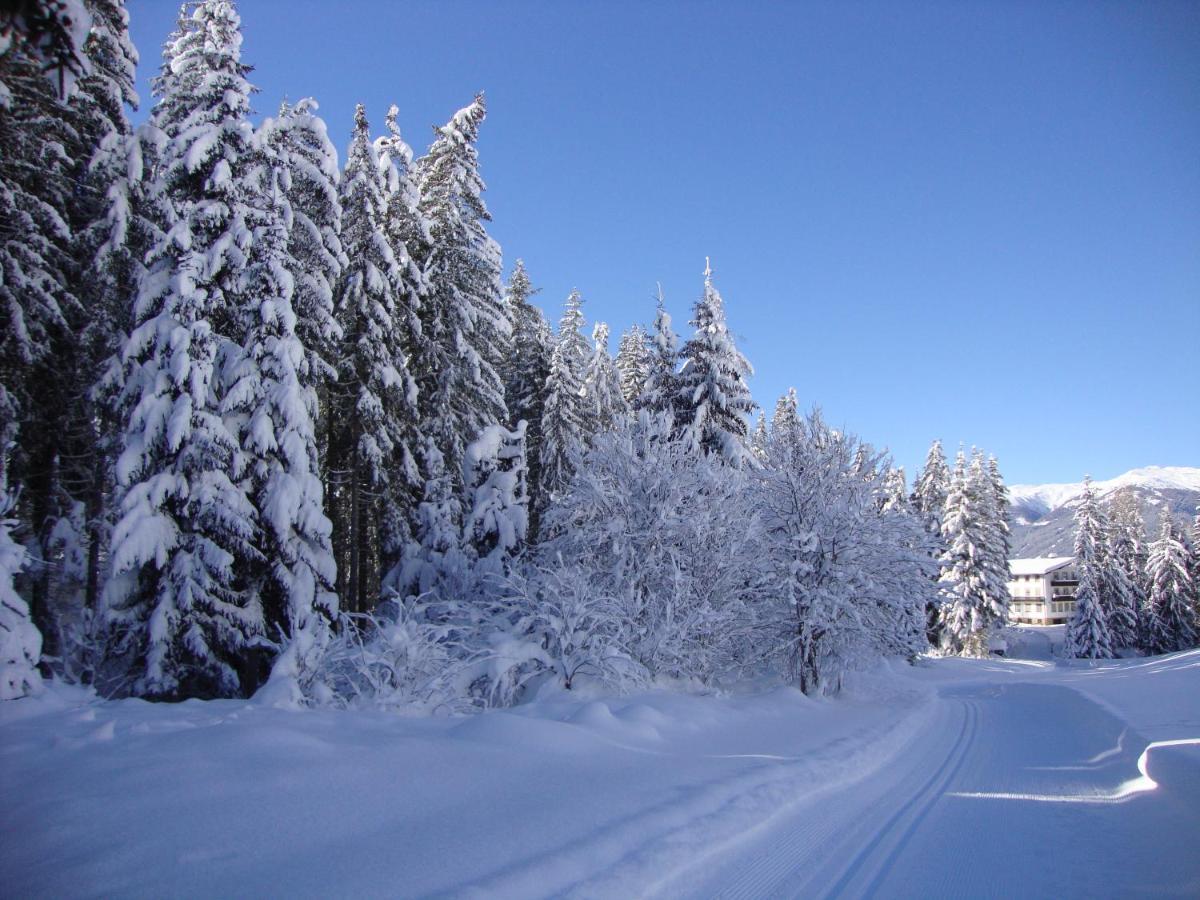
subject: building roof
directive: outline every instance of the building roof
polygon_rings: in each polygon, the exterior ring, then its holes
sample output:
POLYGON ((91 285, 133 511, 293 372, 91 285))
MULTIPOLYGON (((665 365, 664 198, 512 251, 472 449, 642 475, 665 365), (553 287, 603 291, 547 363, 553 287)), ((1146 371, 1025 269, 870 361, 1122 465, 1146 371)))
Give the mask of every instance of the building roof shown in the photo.
POLYGON ((1027 576, 1044 575, 1073 563, 1074 557, 1042 557, 1015 559, 1009 560, 1010 573, 1014 576, 1027 576))

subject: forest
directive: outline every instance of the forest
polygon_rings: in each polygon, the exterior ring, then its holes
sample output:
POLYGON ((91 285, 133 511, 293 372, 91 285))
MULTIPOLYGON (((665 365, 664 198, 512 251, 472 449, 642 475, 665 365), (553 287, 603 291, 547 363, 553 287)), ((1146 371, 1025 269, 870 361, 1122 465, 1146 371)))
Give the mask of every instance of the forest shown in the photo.
MULTIPOLYGON (((248 696, 264 690, 291 704, 461 711, 514 704, 541 682, 715 687, 770 673, 813 693, 836 691, 846 670, 885 656, 913 658, 929 649, 983 656, 1007 613, 1007 499, 996 459, 960 449, 952 467, 936 441, 911 490, 887 453, 801 408, 794 390, 778 400, 768 421, 750 395, 751 364, 738 349, 711 266, 706 265, 685 337, 678 336, 661 297, 651 326, 631 325, 611 352, 608 324, 586 324, 580 292, 568 296, 555 329, 534 302, 535 282, 518 259, 505 280, 501 249, 491 237, 476 142, 488 110, 482 93, 453 115, 420 157, 400 135, 395 105, 383 115, 384 136, 373 138, 367 110, 358 106, 343 161, 313 98, 286 103, 256 125, 239 16, 231 0, 186 4, 164 47, 147 122, 131 124, 137 61, 122 0, 42 3, 47 19, 8 20, 0 56, 0 484, 5 499, 0 538, 0 691, 6 699, 37 691, 43 677, 92 685, 101 696, 164 700, 248 696)), ((1077 655, 1102 655, 1080 636, 1077 655)))

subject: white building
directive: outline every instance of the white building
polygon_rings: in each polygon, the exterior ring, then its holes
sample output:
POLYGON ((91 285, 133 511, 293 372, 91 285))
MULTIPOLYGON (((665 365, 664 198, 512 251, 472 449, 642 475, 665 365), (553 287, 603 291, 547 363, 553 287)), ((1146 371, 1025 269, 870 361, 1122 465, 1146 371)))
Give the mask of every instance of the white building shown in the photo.
POLYGON ((1012 579, 1008 584, 1010 596, 1009 621, 1018 623, 1051 625, 1065 623, 1074 611, 1078 577, 1073 557, 1046 557, 1009 560, 1012 579))

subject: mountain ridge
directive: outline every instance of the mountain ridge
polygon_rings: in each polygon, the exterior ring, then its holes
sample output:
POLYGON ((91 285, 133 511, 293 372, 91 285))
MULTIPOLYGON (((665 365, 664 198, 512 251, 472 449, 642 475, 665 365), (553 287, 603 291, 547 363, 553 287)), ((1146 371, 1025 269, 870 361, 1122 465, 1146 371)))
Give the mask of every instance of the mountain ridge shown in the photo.
MULTIPOLYGON (((1014 485, 1009 487, 1012 512, 1013 557, 1068 555, 1072 552, 1074 537, 1074 509, 1083 492, 1084 482, 1035 485, 1014 485)), ((1131 494, 1147 524, 1147 539, 1154 539, 1165 514, 1182 523, 1189 522, 1200 504, 1200 467, 1152 466, 1132 469, 1111 479, 1092 483, 1103 506, 1108 506, 1118 495, 1131 494)))

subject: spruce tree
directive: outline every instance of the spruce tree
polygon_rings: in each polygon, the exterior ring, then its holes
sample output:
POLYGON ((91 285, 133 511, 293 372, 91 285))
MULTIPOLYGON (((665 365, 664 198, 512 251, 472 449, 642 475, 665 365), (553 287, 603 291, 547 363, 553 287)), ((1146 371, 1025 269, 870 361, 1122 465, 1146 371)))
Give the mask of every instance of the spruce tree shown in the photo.
POLYGON ((609 330, 606 323, 598 322, 593 329, 593 347, 585 369, 581 387, 588 433, 592 435, 611 429, 629 411, 622 394, 619 376, 614 362, 608 351, 609 330))
POLYGON ((97 604, 111 523, 110 497, 114 482, 112 463, 120 449, 113 390, 120 367, 120 343, 131 327, 132 298, 144 271, 143 258, 157 235, 149 215, 143 180, 151 175, 142 164, 141 144, 134 134, 126 112, 139 104, 134 88, 138 55, 128 34, 128 15, 121 0, 88 0, 93 24, 83 47, 90 70, 79 82, 70 104, 81 122, 82 164, 73 212, 76 235, 77 291, 81 301, 75 354, 70 371, 68 447, 66 453, 69 489, 80 505, 82 531, 77 540, 86 544, 82 591, 84 608, 91 611, 97 604))
POLYGON ((574 470, 574 461, 585 445, 587 423, 581 394, 583 373, 589 351, 583 333, 582 297, 576 289, 568 296, 551 359, 550 372, 547 380, 541 453, 541 483, 545 501, 549 502, 564 491, 574 470))
POLYGON ((769 442, 769 435, 765 413, 761 409, 750 437, 750 448, 761 463, 766 459, 769 442))
POLYGON ((80 116, 74 114, 52 82, 44 76, 42 58, 35 47, 20 39, 0 56, 0 477, 16 491, 16 515, 22 540, 32 549, 20 578, 36 626, 43 632, 46 656, 57 656, 55 611, 49 595, 53 553, 47 553, 56 524, 71 513, 71 498, 64 488, 62 473, 70 393, 82 308, 77 295, 73 210, 82 144, 79 132, 80 116))
POLYGON ((684 364, 676 379, 677 425, 682 441, 694 450, 717 455, 733 465, 742 465, 749 453, 746 442, 748 427, 747 417, 756 407, 746 382, 754 370, 737 348, 726 324, 722 299, 712 282, 711 266, 706 265, 704 290, 694 309, 692 323, 696 332, 680 351, 684 364))
POLYGON ((247 464, 234 423, 225 420, 224 365, 240 356, 242 280, 256 217, 244 171, 253 163, 253 133, 247 118, 251 89, 240 56, 240 21, 229 0, 208 0, 196 7, 164 50, 163 76, 155 83, 160 99, 152 117, 164 138, 156 187, 167 193, 173 216, 170 229, 153 245, 135 304, 134 327, 123 352, 123 451, 117 465, 121 516, 112 536, 112 576, 106 591, 107 616, 112 632, 111 653, 127 661, 133 680, 112 687, 158 697, 238 695, 249 688, 239 670, 249 650, 265 641, 263 610, 249 583, 264 563, 254 543, 258 526, 245 481, 247 464))
MULTIPOLYGON (((318 320, 305 323, 304 333, 319 342, 317 349, 305 346, 293 301, 298 274, 302 275, 308 259, 292 256, 291 226, 297 221, 287 197, 292 160, 278 156, 268 133, 261 133, 245 166, 247 215, 251 238, 242 274, 237 317, 240 352, 231 354, 222 374, 226 382, 224 412, 234 420, 247 466, 247 488, 259 523, 254 543, 264 560, 248 578, 248 588, 262 609, 269 639, 281 638, 287 646, 285 675, 296 678, 313 663, 323 647, 339 608, 332 588, 337 574, 331 544, 331 524, 325 515, 317 445, 318 388, 329 353, 328 342, 336 332, 330 303, 307 309, 318 320)), ((264 677, 269 653, 250 654, 245 667, 248 676, 264 677)))
POLYGON ((1147 595, 1145 538, 1145 525, 1136 501, 1131 493, 1116 496, 1110 505, 1109 559, 1110 565, 1119 569, 1127 592, 1129 610, 1133 619, 1133 642, 1117 646, 1144 647, 1146 638, 1144 624, 1147 595))
POLYGON ((642 392, 634 405, 637 410, 645 409, 654 414, 670 413, 674 417, 678 392, 677 376, 679 355, 678 337, 673 330, 671 318, 665 307, 664 296, 659 288, 653 334, 650 339, 648 372, 642 392))
POLYGON ((523 262, 518 258, 509 282, 506 297, 509 317, 513 324, 512 353, 503 370, 510 429, 522 421, 527 422, 525 435, 529 502, 529 517, 528 532, 531 538, 536 537, 543 500, 541 456, 543 441, 543 421, 554 340, 543 314, 529 299, 538 292, 531 284, 523 262))
POLYGON ((1010 575, 1008 559, 1010 543, 1007 513, 1009 505, 1005 488, 994 459, 986 464, 983 452, 975 449, 968 474, 976 493, 981 499, 983 513, 984 539, 980 564, 986 576, 987 590, 987 624, 989 629, 1004 625, 1007 621, 1009 596, 1008 585, 1010 575))
POLYGON ((1074 549, 1075 564, 1079 577, 1074 610, 1067 628, 1066 651, 1072 657, 1099 659, 1113 657, 1113 647, 1102 593, 1104 588, 1105 540, 1106 523, 1089 477, 1085 477, 1083 494, 1075 516, 1076 534, 1074 549))
POLYGON ((410 300, 404 275, 382 227, 386 209, 385 184, 369 134, 366 112, 360 103, 356 110, 353 136, 339 190, 343 221, 342 244, 349 262, 337 287, 335 305, 343 336, 339 357, 337 386, 333 391, 327 477, 331 488, 327 505, 333 522, 339 593, 344 607, 357 613, 371 609, 378 602, 381 573, 399 558, 408 537, 410 496, 422 485, 417 458, 418 389, 404 351, 399 313, 410 300))
POLYGON ((1146 649, 1155 655, 1193 648, 1197 644, 1196 613, 1193 603, 1193 585, 1189 565, 1189 554, 1180 529, 1166 516, 1159 538, 1150 545, 1147 563, 1149 586, 1146 615, 1146 649))
POLYGON ((940 534, 942 519, 949 491, 950 477, 950 470, 945 458, 940 440, 935 440, 928 451, 924 467, 920 471, 916 479, 911 499, 912 508, 922 518, 927 532, 934 536, 940 534))
POLYGON ((646 382, 649 376, 651 359, 648 343, 649 338, 642 326, 636 323, 623 333, 619 342, 616 360, 616 366, 619 376, 622 395, 629 407, 633 408, 645 389, 646 382))
MULTIPOLYGON (((324 405, 329 387, 335 380, 342 331, 334 311, 334 292, 348 261, 341 242, 342 213, 338 191, 339 176, 338 154, 329 138, 325 122, 317 115, 318 103, 310 98, 303 98, 294 105, 283 104, 277 116, 264 122, 260 133, 266 149, 272 154, 279 172, 279 184, 290 212, 285 259, 294 283, 292 305, 296 315, 296 336, 306 352, 299 375, 318 389, 318 397, 324 405)), ((316 413, 320 428, 324 423, 325 409, 319 407, 316 413)))
POLYGON ((947 649, 967 655, 983 656, 987 651, 988 629, 992 620, 990 598, 991 584, 985 561, 988 532, 988 506, 986 496, 979 494, 980 480, 968 474, 964 452, 959 450, 950 482, 942 522, 942 539, 946 548, 940 559, 942 570, 940 581, 947 599, 941 609, 942 643, 947 649))
POLYGON ((417 259, 429 279, 430 291, 420 315, 426 339, 433 344, 431 364, 419 367, 423 427, 436 439, 451 472, 456 473, 466 447, 486 427, 509 420, 499 368, 508 353, 512 330, 503 301, 500 249, 484 228, 491 217, 481 196, 485 186, 480 176, 475 144, 486 110, 482 94, 436 131, 436 139, 419 165, 419 212, 429 222, 430 244, 426 255, 417 259))
POLYGON ((15 591, 14 580, 25 564, 26 550, 12 538, 12 530, 16 523, 8 517, 13 505, 13 499, 4 485, 0 482, 0 700, 18 699, 38 691, 42 682, 37 667, 41 655, 42 635, 32 622, 27 602, 15 591))

